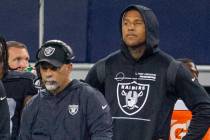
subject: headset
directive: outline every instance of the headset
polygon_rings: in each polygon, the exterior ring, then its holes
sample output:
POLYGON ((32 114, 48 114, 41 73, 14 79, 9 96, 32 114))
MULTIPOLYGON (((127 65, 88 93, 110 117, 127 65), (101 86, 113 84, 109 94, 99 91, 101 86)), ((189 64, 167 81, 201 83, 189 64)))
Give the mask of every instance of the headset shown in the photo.
POLYGON ((72 61, 75 57, 73 51, 69 45, 68 45, 64 42, 60 40, 50 40, 46 42, 41 46, 36 55, 37 61, 38 62, 40 58, 39 59, 39 54, 42 49, 44 49, 49 46, 57 46, 62 47, 63 51, 64 50, 66 54, 66 64, 72 62, 72 61))
POLYGON ((60 40, 50 40, 46 42, 39 48, 39 49, 36 54, 36 58, 37 60, 35 64, 35 68, 37 73, 37 78, 33 80, 35 81, 33 82, 36 88, 41 89, 39 88, 43 88, 43 86, 41 80, 40 67, 39 63, 38 63, 41 58, 39 56, 40 52, 44 49, 50 46, 53 46, 62 47, 62 48, 64 51, 66 55, 66 61, 65 63, 67 64, 72 62, 72 61, 75 57, 73 51, 69 45, 68 45, 64 42, 60 40))

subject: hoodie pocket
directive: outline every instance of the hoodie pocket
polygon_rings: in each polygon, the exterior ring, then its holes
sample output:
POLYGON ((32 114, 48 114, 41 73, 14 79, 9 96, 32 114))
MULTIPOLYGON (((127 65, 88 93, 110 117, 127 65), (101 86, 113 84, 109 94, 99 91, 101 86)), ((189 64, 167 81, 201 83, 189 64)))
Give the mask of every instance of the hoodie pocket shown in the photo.
POLYGON ((37 140, 50 140, 49 128, 45 127, 47 126, 45 121, 43 120, 39 120, 34 124, 32 132, 32 139, 37 140))

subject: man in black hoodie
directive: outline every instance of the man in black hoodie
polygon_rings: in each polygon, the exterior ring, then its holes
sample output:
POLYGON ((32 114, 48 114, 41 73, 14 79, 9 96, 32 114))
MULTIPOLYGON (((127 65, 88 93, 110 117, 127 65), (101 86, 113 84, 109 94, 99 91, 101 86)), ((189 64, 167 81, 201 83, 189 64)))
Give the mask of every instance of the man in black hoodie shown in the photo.
POLYGON ((111 116, 109 111, 110 109, 106 101, 101 93, 85 83, 77 80, 71 80, 72 60, 74 57, 72 49, 65 43, 61 41, 57 40, 51 40, 45 43, 44 43, 37 53, 37 59, 36 66, 38 77, 40 78, 43 89, 41 89, 39 94, 36 96, 28 103, 23 112, 20 131, 20 140, 111 140, 112 136, 112 121, 111 116))
MULTIPOLYGON (((110 106, 113 120, 113 140, 155 140, 162 139, 166 140, 169 138, 162 138, 158 131, 161 117, 160 116, 163 106, 169 106, 166 102, 170 98, 181 98, 192 112, 193 116, 187 135, 182 140, 200 140, 204 135, 210 124, 210 98, 203 88, 185 67, 177 62, 169 55, 160 50, 158 47, 159 40, 158 35, 158 22, 152 10, 146 7, 139 5, 131 5, 122 12, 120 22, 122 38, 123 41, 122 48, 99 61, 93 66, 86 77, 86 82, 102 91, 110 106)), ((173 106, 169 105, 172 111, 173 111, 173 106)), ((164 114, 168 116, 172 114, 164 114)))

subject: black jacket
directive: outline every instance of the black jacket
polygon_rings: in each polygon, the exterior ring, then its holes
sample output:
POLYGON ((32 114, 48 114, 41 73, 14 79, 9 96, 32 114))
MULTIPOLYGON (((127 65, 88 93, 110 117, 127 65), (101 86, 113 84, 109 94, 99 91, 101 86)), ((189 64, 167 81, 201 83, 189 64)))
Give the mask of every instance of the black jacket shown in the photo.
MULTIPOLYGON (((173 110, 174 100, 181 98, 192 112, 193 116, 187 135, 182 140, 200 140, 207 130, 210 125, 210 99, 208 95, 201 85, 196 80, 192 80, 192 75, 184 66, 179 65, 175 78, 175 83, 174 88, 176 92, 169 92, 167 81, 167 71, 170 64, 174 59, 170 56, 157 48, 159 40, 158 35, 158 23, 156 18, 151 9, 141 6, 133 5, 128 7, 125 11, 133 8, 138 10, 144 18, 146 31, 146 50, 143 56, 137 61, 133 59, 129 52, 127 47, 123 44, 121 49, 100 60, 92 67, 87 76, 86 80, 89 84, 103 92, 110 106, 113 120, 113 140, 156 140, 162 136, 161 132, 159 131, 164 124, 163 120, 170 120, 167 118, 171 118, 171 113, 173 110), (168 113, 161 113, 163 107, 167 110, 168 113), (104 79, 100 77, 101 73, 105 73, 104 79), (97 72, 104 68, 105 68, 104 72, 97 72), (160 114, 164 115, 160 116, 160 114)), ((121 19, 122 17, 124 12, 122 12, 121 19)), ((166 124, 170 126, 170 123, 166 124)), ((163 140, 169 139, 167 138, 163 140)))
POLYGON ((80 82, 74 79, 64 90, 57 95, 53 95, 49 93, 45 90, 43 90, 31 100, 24 110, 23 112, 20 131, 20 140, 111 140, 112 134, 112 121, 111 116, 109 111, 109 107, 102 94, 98 91, 92 88, 87 84, 80 82))
POLYGON ((0 82, 0 140, 9 140, 10 132, 10 127, 9 120, 10 122, 9 111, 8 105, 7 103, 5 90, 1 81, 0 82))
POLYGON ((10 123, 11 127, 10 128, 11 136, 10 140, 16 140, 19 132, 20 123, 21 113, 24 106, 24 101, 25 97, 34 95, 38 92, 37 91, 33 84, 33 80, 34 76, 32 73, 26 72, 8 71, 4 76, 2 80, 4 86, 7 94, 7 99, 9 107, 10 113, 10 119, 11 117, 10 123))

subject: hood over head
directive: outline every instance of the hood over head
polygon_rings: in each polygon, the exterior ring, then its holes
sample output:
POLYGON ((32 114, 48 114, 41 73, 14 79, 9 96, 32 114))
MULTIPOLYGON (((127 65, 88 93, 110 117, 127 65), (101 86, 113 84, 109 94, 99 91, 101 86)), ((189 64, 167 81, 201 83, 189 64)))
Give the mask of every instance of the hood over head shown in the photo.
MULTIPOLYGON (((125 13, 130 10, 134 9, 138 11, 142 16, 144 20, 146 33, 146 48, 147 46, 145 53, 146 55, 150 54, 154 52, 154 48, 157 48, 159 43, 159 24, 157 19, 154 13, 151 9, 141 5, 130 5, 126 8, 125 8, 121 14, 120 19, 120 25, 121 37, 122 35, 122 19, 125 13)), ((126 45, 124 44, 124 40, 123 43, 125 47, 126 45)))

